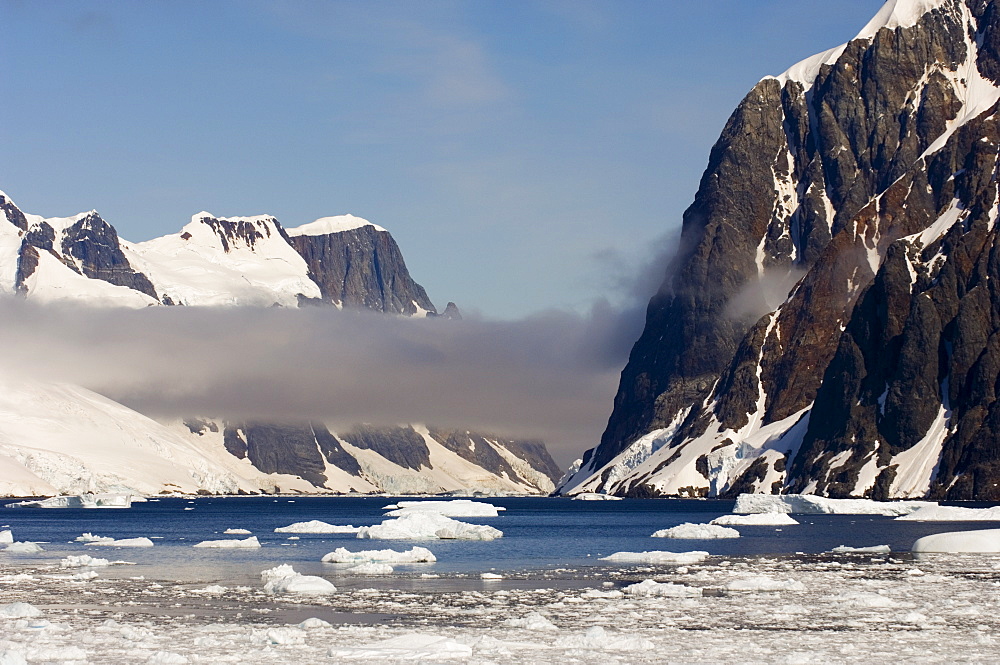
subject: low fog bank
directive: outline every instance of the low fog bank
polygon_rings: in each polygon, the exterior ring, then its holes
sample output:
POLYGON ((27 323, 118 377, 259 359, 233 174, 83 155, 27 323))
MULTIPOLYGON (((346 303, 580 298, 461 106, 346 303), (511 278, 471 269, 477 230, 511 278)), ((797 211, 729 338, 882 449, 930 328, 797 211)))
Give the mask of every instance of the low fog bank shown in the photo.
POLYGON ((544 439, 559 464, 564 466, 598 442, 612 407, 618 376, 641 326, 641 308, 618 309, 604 301, 596 304, 585 315, 552 310, 514 321, 493 321, 477 317, 460 320, 402 318, 367 312, 325 309, 154 307, 139 310, 34 304, 12 297, 0 299, 0 330, 5 347, 0 370, 46 380, 66 381, 82 385, 153 417, 208 417, 281 421, 315 419, 343 429, 357 423, 390 424, 413 422, 490 431, 514 437, 544 439))

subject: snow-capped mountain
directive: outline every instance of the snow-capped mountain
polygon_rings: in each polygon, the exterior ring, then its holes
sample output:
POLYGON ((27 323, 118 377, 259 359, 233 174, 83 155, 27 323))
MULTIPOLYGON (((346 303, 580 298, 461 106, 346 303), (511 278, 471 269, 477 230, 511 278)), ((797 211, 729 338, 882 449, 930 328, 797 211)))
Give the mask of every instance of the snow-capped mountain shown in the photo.
POLYGON ((623 373, 614 411, 601 442, 562 486, 561 492, 599 491, 636 496, 798 492, 842 496, 1000 499, 1000 280, 1000 241, 996 227, 1000 81, 1000 4, 984 0, 890 0, 853 40, 760 81, 736 108, 713 149, 694 202, 684 214, 681 247, 660 290, 649 303, 646 325, 623 373))
MULTIPOLYGON (((323 424, 230 423, 201 419, 163 424, 82 387, 0 377, 0 494, 18 495, 112 491, 237 493, 263 491, 436 493, 446 491, 477 491, 501 493, 550 493, 560 472, 542 443, 462 431, 445 431, 417 425, 392 428, 359 427, 338 434, 323 424)), ((219 218, 202 211, 178 233, 140 243, 128 243, 95 211, 66 218, 44 218, 24 213, 0 191, 0 293, 47 303, 65 301, 103 307, 194 306, 319 306, 368 308, 391 315, 436 316, 437 311, 422 287, 411 279, 396 243, 385 229, 354 216, 327 217, 288 231, 270 216, 219 218)), ((451 302, 441 317, 461 318, 451 302)))

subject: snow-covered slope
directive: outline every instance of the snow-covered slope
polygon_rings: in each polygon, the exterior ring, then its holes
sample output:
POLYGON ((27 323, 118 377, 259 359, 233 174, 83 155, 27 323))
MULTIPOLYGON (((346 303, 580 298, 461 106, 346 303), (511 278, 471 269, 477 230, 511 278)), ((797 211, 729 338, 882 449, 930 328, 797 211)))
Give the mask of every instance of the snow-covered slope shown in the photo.
POLYGON ((957 0, 890 0, 851 42, 800 62, 778 77, 764 77, 735 110, 714 149, 695 201, 685 214, 681 251, 657 296, 650 303, 645 330, 632 351, 605 435, 561 488, 563 492, 596 491, 639 496, 790 492, 882 498, 930 496, 1000 500, 1000 456, 994 448, 1000 433, 1000 409, 995 388, 1000 377, 1000 294, 995 290, 998 150, 1000 143, 1000 12, 995 4, 957 0))

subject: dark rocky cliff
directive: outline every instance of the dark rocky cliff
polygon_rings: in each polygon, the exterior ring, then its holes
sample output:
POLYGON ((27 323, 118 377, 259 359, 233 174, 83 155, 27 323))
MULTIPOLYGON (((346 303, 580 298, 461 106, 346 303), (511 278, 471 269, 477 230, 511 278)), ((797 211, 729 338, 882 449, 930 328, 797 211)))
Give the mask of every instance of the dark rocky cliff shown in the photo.
POLYGON ((722 494, 734 491, 793 491, 882 498, 928 494, 962 498, 995 498, 1000 448, 994 402, 999 373, 995 312, 1000 306, 988 282, 995 239, 997 138, 994 117, 1000 58, 1000 8, 994 0, 944 0, 917 20, 906 20, 915 4, 901 0, 886 8, 886 27, 875 27, 827 58, 761 81, 737 107, 714 147, 694 202, 684 215, 681 245, 662 287, 649 304, 645 329, 632 350, 605 434, 566 488, 597 488, 622 494, 722 494))

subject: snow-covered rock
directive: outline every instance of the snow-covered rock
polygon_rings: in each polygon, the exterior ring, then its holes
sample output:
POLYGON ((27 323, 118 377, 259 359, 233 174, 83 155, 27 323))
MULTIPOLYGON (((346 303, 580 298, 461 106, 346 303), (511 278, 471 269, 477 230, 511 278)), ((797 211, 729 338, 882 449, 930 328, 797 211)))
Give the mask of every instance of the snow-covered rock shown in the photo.
POLYGON ((324 534, 349 533, 357 533, 358 528, 350 525, 334 525, 318 520, 312 520, 308 521, 294 523, 284 527, 279 527, 274 529, 274 533, 324 534))
POLYGON ((684 523, 677 526, 665 529, 659 530, 653 533, 651 537, 682 539, 711 539, 740 538, 740 533, 735 529, 709 524, 684 523))
POLYGON ((431 539, 486 540, 492 540, 502 537, 503 532, 491 526, 469 524, 455 520, 436 513, 422 512, 384 521, 380 524, 368 527, 361 527, 357 534, 357 538, 422 540, 431 539))
POLYGON ((327 580, 320 577, 303 575, 295 571, 291 565, 283 564, 261 572, 261 578, 264 583, 264 590, 268 593, 290 593, 312 595, 324 595, 336 592, 336 587, 327 580))
POLYGON ((342 547, 335 550, 323 556, 321 561, 328 563, 344 563, 377 562, 399 564, 433 562, 437 560, 434 554, 425 548, 416 546, 408 550, 400 552, 392 549, 372 550, 367 550, 352 552, 342 547))
POLYGON ((796 525, 800 523, 790 517, 787 513, 779 512, 772 513, 733 514, 721 516, 710 521, 709 524, 723 526, 755 526, 760 525, 775 526, 796 525))
POLYGON ((245 539, 223 539, 202 541, 193 545, 193 547, 202 548, 235 549, 258 549, 262 546, 255 535, 245 539))
POLYGON ((676 553, 664 551, 646 551, 642 552, 618 552, 600 559, 604 561, 626 564, 670 564, 685 565, 698 563, 706 559, 710 554, 705 551, 693 551, 676 553))
POLYGON ((916 553, 1000 553, 1000 529, 981 530, 939 533, 922 537, 916 540, 910 550, 916 553))
POLYGON ((858 514, 895 516, 907 514, 928 506, 937 506, 937 502, 917 501, 901 501, 881 502, 864 499, 834 499, 810 495, 787 495, 739 494, 732 513, 742 514, 763 513, 821 514, 858 514))

